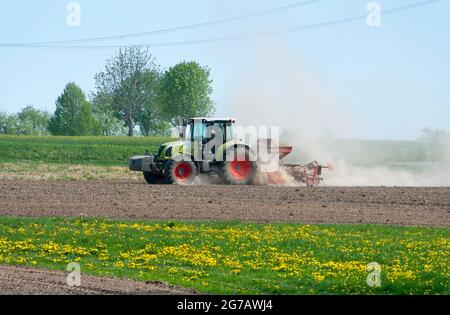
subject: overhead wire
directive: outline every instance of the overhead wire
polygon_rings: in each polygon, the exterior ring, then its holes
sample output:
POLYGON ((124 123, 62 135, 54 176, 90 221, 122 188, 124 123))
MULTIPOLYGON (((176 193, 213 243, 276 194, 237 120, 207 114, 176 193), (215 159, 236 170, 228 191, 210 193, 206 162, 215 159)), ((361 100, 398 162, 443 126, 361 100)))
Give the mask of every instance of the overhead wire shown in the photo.
MULTIPOLYGON (((261 37, 272 36, 288 33, 299 32, 299 31, 326 27, 355 21, 368 18, 366 14, 349 17, 294 27, 280 29, 263 32, 244 35, 240 35, 220 37, 203 39, 156 43, 148 43, 113 45, 57 45, 35 44, 31 44, 15 43, 11 44, 5 43, 0 43, 0 48, 31 48, 54 49, 116 49, 134 46, 140 46, 152 48, 164 47, 183 46, 206 44, 210 43, 232 41, 249 39, 261 37)), ((384 15, 388 15, 436 3, 445 1, 447 0, 428 0, 385 10, 381 12, 384 15)))
POLYGON ((326 0, 303 0, 305 1, 298 2, 288 5, 265 10, 216 20, 168 28, 149 31, 117 35, 70 40, 52 41, 44 42, 26 43, 33 45, 60 45, 78 43, 83 43, 103 41, 120 40, 141 37, 145 37, 158 34, 182 31, 193 29, 202 28, 215 25, 233 22, 255 17, 272 14, 284 11, 292 10, 297 8, 306 6, 325 1, 326 0))

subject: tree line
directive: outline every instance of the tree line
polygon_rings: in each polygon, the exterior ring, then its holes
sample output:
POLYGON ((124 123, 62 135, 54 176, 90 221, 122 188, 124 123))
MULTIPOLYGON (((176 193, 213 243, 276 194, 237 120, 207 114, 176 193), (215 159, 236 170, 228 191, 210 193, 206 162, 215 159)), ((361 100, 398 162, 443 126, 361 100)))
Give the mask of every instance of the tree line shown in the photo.
POLYGON ((116 135, 124 135, 133 136, 138 131, 142 136, 159 135, 169 135, 171 127, 179 126, 183 118, 197 116, 206 116, 214 113, 214 104, 211 98, 212 89, 209 68, 201 66, 196 62, 188 62, 184 61, 164 71, 156 63, 149 51, 137 46, 133 46, 118 50, 114 56, 107 60, 104 70, 95 75, 95 90, 88 97, 77 84, 73 82, 68 83, 56 101, 56 109, 53 114, 28 106, 18 113, 12 114, 0 113, 0 134, 47 135, 61 135, 76 136, 99 135, 107 136, 116 135))
POLYGON ((449 162, 450 160, 450 134, 444 130, 440 129, 433 129, 428 127, 423 129, 419 141, 424 147, 427 161, 434 162, 440 162, 444 161, 449 162))

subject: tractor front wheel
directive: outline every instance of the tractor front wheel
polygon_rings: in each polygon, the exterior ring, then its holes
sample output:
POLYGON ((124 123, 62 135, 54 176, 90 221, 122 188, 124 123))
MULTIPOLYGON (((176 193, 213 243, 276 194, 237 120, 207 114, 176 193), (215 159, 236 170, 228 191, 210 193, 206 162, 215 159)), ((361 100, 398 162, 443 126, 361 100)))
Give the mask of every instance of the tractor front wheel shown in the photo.
POLYGON ((145 181, 149 184, 153 185, 160 184, 161 184, 163 177, 162 179, 162 175, 163 174, 144 171, 143 173, 145 181))
POLYGON ((175 160, 171 160, 167 162, 165 170, 165 180, 166 184, 187 185, 192 185, 196 177, 196 168, 195 164, 191 161, 187 161, 181 160, 179 161, 175 160))

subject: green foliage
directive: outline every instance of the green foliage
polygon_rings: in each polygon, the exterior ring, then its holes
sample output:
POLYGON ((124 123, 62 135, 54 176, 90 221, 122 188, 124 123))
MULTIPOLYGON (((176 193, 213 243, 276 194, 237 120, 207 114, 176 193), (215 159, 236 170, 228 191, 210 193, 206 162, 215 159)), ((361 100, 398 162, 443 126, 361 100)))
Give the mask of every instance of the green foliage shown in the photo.
POLYGON ((18 113, 18 119, 20 124, 18 134, 29 135, 47 135, 48 131, 48 126, 50 118, 50 114, 48 112, 36 109, 31 106, 26 106, 22 111, 18 113))
POLYGON ((0 217, 0 263, 34 266, 63 271, 69 262, 78 261, 84 274, 118 277, 146 281, 161 281, 194 289, 200 292, 217 294, 448 294, 448 249, 450 233, 450 228, 405 227, 373 225, 340 225, 262 224, 231 222, 181 222, 177 223, 76 218, 22 218, 0 217), (370 262, 377 262, 381 268, 381 287, 371 287, 366 283, 369 273, 366 268, 370 262))
POLYGON ((3 112, 0 112, 0 134, 31 135, 46 135, 48 132, 48 126, 50 115, 48 112, 36 109, 31 106, 26 106, 23 110, 16 114, 9 115, 3 112))
POLYGON ((91 136, 87 137, 59 136, 5 136, 0 136, 0 162, 33 161, 37 161, 53 163, 63 163, 99 165, 110 165, 127 166, 129 156, 144 154, 147 149, 156 154, 160 144, 172 140, 167 137, 137 137, 133 138, 125 137, 103 137, 99 136, 95 137, 91 136))
POLYGON ((108 101, 109 107, 118 119, 120 119, 128 128, 128 135, 133 136, 136 123, 139 119, 139 115, 145 106, 148 95, 151 91, 145 91, 150 88, 155 88, 149 85, 144 75, 145 71, 158 72, 157 67, 148 51, 144 50, 141 47, 133 46, 128 48, 120 49, 112 59, 108 60, 104 71, 95 75, 97 93, 104 96, 104 100, 108 101))
POLYGON ((151 55, 140 47, 134 46, 120 50, 112 59, 108 60, 104 70, 95 76, 97 90, 94 96, 94 102, 98 107, 96 111, 97 120, 103 124, 103 134, 110 134, 111 113, 128 127, 128 135, 133 136, 137 124, 142 135, 146 136, 153 135, 165 135, 169 133, 171 123, 176 126, 180 125, 181 119, 195 116, 211 114, 215 108, 210 96, 212 91, 209 76, 210 72, 208 68, 204 68, 195 62, 183 62, 169 69, 163 76, 151 55))
POLYGON ((92 108, 94 117, 97 125, 100 130, 100 134, 104 136, 119 136, 126 135, 127 131, 124 125, 124 123, 117 119, 110 107, 111 100, 109 99, 110 95, 103 93, 98 93, 93 96, 92 103, 92 108))
POLYGON ((54 135, 80 136, 87 135, 94 135, 99 133, 98 127, 95 122, 90 104, 86 99, 85 95, 81 89, 74 83, 68 83, 66 86, 62 94, 58 98, 56 102, 56 110, 49 123, 49 130, 54 135))
POLYGON ((0 134, 6 134, 7 126, 7 119, 8 115, 6 113, 2 112, 0 112, 0 134))
POLYGON ((35 109, 29 105, 21 113, 9 115, 0 112, 0 134, 46 135, 48 131, 53 135, 81 136, 88 135, 120 136, 126 134, 133 136, 138 129, 143 136, 169 136, 171 125, 180 126, 182 118, 189 118, 195 116, 205 116, 214 113, 214 104, 210 97, 212 92, 210 76, 210 70, 206 67, 201 67, 197 62, 182 62, 171 68, 163 74, 150 53, 139 46, 133 46, 119 50, 111 59, 106 62, 105 70, 95 75, 96 91, 90 97, 91 103, 87 101, 86 97, 82 90, 74 83, 67 84, 62 94, 57 98, 55 114, 50 118, 48 113, 35 109))
POLYGON ((214 104, 210 97, 212 92, 210 76, 210 70, 206 67, 202 67, 196 62, 181 62, 165 72, 162 80, 161 103, 161 110, 164 118, 168 120, 175 126, 180 126, 183 118, 188 118, 198 116, 206 116, 214 113, 214 104))
POLYGON ((19 129, 19 120, 17 114, 8 115, 8 114, 4 112, 0 112, 0 134, 17 134, 19 129))
POLYGON ((170 132, 170 128, 169 123, 161 119, 160 107, 158 102, 161 89, 161 73, 156 69, 151 69, 144 72, 142 76, 143 91, 144 97, 144 104, 141 111, 138 114, 137 119, 140 129, 140 131, 143 136, 158 135, 168 135, 170 132))

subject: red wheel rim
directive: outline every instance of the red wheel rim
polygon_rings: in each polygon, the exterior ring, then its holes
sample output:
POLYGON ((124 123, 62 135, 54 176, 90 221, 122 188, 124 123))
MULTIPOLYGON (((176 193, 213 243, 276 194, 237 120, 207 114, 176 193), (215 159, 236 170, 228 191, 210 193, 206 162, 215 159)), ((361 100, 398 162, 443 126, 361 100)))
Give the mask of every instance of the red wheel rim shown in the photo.
POLYGON ((190 176, 192 171, 190 165, 187 163, 184 162, 177 165, 176 166, 174 170, 174 177, 178 180, 182 181, 188 179, 190 176))
POLYGON ((236 179, 241 180, 245 179, 250 175, 251 171, 251 162, 249 161, 239 161, 235 160, 231 162, 230 163, 230 168, 229 170, 231 175, 236 179))

